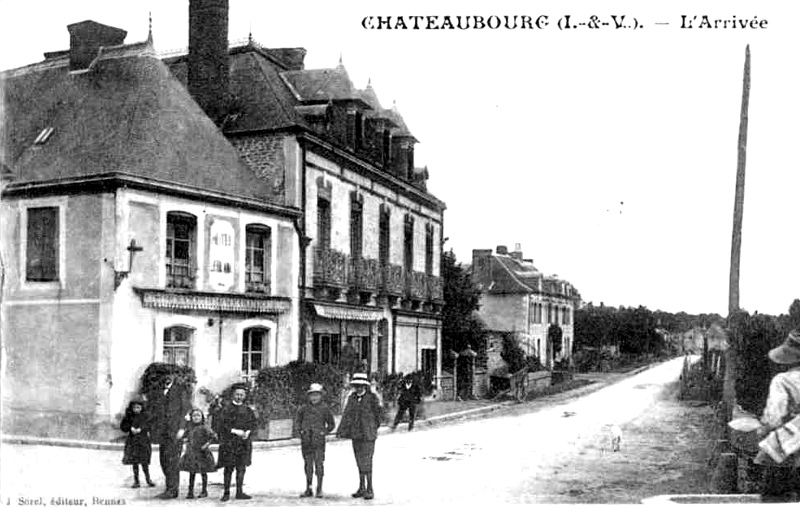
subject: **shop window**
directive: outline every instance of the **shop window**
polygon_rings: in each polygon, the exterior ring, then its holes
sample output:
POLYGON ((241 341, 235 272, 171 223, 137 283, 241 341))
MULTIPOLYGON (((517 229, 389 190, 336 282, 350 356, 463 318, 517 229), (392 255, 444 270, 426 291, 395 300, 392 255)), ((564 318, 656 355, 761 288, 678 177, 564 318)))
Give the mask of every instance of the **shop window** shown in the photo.
POLYGON ((45 281, 57 281, 59 277, 59 207, 54 207, 27 208, 26 271, 26 280, 38 282, 45 281))
POLYGON ((362 365, 366 366, 365 371, 370 371, 371 363, 371 353, 370 340, 369 336, 348 336, 348 343, 354 348, 357 364, 357 365, 362 366, 362 365))
POLYGON ((316 333, 313 336, 312 352, 313 362, 324 364, 331 364, 335 365, 339 363, 341 344, 340 335, 336 334, 316 333))
POLYGON ((175 326, 164 329, 163 337, 163 362, 169 364, 181 366, 191 366, 190 361, 190 356, 192 340, 194 332, 192 328, 181 326, 175 326))
POLYGON ((246 229, 245 282, 247 292, 251 292, 270 293, 271 262, 271 232, 269 228, 261 226, 248 225, 246 229))
POLYGON ((259 371, 266 365, 268 337, 269 337, 269 329, 257 327, 255 328, 249 328, 244 331, 242 343, 242 367, 241 365, 242 376, 249 380, 254 380, 259 371))
POLYGON ((167 287, 174 288, 194 288, 195 282, 196 218, 188 214, 176 212, 168 212, 167 218, 166 261, 167 287))

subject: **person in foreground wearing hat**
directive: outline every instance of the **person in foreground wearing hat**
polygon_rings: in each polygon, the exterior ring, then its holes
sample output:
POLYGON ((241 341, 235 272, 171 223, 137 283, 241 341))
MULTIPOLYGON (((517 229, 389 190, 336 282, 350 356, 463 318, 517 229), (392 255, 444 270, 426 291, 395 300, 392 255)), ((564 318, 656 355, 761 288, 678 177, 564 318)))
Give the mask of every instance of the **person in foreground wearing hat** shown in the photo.
POLYGON ((219 420, 218 428, 219 450, 217 468, 224 468, 224 491, 220 501, 228 501, 230 497, 230 489, 233 470, 236 469, 236 499, 248 499, 252 497, 244 493, 243 486, 246 469, 251 463, 252 457, 252 447, 251 434, 257 427, 257 421, 254 411, 244 403, 247 392, 247 385, 240 383, 233 386, 233 395, 232 402, 222 408, 217 416, 219 420))
POLYGON ((414 381, 414 377, 408 373, 398 388, 398 408, 396 416, 392 425, 393 432, 401 421, 404 414, 407 409, 409 419, 408 428, 408 432, 413 430, 417 410, 417 406, 422 402, 422 391, 419 385, 414 381))
POLYGON ((156 496, 157 499, 174 499, 178 497, 180 477, 179 463, 182 449, 182 438, 184 433, 185 417, 191 408, 189 400, 184 397, 180 388, 176 383, 177 379, 176 375, 167 375, 164 380, 163 391, 158 399, 152 433, 159 444, 159 455, 160 465, 165 478, 165 491, 156 496))
POLYGON ((370 383, 366 373, 355 373, 350 383, 356 390, 349 396, 336 435, 341 438, 351 439, 356 462, 359 472, 359 489, 351 496, 368 500, 374 499, 372 477, 372 463, 375 444, 381 419, 381 408, 377 396, 370 391, 370 383))
POLYGON ((758 431, 761 437, 766 437, 759 445, 761 450, 754 460, 756 464, 765 466, 765 475, 764 496, 768 499, 783 499, 800 493, 800 452, 797 452, 800 442, 796 435, 792 438, 785 438, 798 431, 782 431, 785 424, 793 425, 792 420, 800 414, 800 329, 795 329, 789 333, 783 344, 769 351, 768 356, 774 363, 787 366, 788 370, 774 376, 770 384, 768 399, 760 422, 764 425, 758 431))
POLYGON ((301 451, 304 461, 304 467, 306 478, 306 488, 300 497, 309 497, 313 495, 311 487, 315 469, 317 478, 316 498, 323 498, 322 488, 324 472, 325 449, 326 443, 325 436, 334 429, 335 423, 332 411, 322 400, 323 394, 323 385, 313 382, 307 391, 307 403, 300 407, 297 412, 294 423, 294 431, 301 439, 301 451))
POLYGON ((120 430, 128 434, 125 443, 122 463, 126 465, 132 465, 134 480, 132 488, 140 488, 139 473, 139 466, 141 466, 147 485, 151 487, 155 486, 150 477, 149 468, 152 451, 150 435, 150 426, 147 414, 144 411, 144 402, 139 399, 135 399, 130 402, 120 425, 120 430))

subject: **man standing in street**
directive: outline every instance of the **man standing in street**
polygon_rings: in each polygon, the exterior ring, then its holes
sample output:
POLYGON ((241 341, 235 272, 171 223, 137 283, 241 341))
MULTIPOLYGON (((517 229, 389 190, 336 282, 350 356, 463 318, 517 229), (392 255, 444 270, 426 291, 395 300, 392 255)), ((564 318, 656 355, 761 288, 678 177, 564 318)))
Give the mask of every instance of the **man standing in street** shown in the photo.
POLYGON ((416 415, 417 407, 421 402, 422 398, 422 391, 411 375, 406 375, 398 390, 398 410, 391 429, 395 430, 397 426, 401 421, 404 413, 407 409, 409 416, 408 431, 413 430, 416 415))
POLYGON ((180 472, 179 464, 182 447, 182 438, 184 430, 185 416, 191 407, 185 401, 180 389, 174 387, 175 377, 169 374, 165 381, 163 395, 157 408, 156 421, 154 421, 154 433, 159 444, 159 455, 160 465, 165 478, 165 491, 158 495, 157 499, 173 499, 178 497, 180 472))

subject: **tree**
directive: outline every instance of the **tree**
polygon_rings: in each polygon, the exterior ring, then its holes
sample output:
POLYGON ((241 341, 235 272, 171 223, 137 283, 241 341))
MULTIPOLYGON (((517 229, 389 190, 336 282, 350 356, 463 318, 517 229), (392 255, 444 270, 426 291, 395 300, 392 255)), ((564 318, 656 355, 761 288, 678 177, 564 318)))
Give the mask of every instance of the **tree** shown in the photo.
POLYGON ((563 331, 561 327, 557 324, 551 324, 549 327, 547 332, 548 340, 552 348, 553 354, 553 360, 562 350, 562 345, 563 331))
POLYGON ((789 323, 792 328, 800 327, 800 299, 795 299, 792 303, 789 308, 789 323))
POLYGON ((483 340, 485 334, 485 327, 475 313, 479 306, 481 294, 472 282, 470 275, 457 261, 454 253, 451 251, 442 253, 441 262, 441 271, 443 286, 444 306, 442 312, 442 346, 444 351, 452 350, 459 352, 465 349, 469 343, 475 351, 484 349, 483 340))

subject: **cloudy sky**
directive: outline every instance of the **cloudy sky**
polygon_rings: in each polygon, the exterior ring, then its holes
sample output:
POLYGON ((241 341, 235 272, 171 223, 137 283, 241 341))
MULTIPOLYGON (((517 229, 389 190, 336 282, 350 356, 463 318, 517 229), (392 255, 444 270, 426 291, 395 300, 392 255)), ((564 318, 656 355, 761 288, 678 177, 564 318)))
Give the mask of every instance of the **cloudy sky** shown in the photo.
MULTIPOLYGON (((785 313, 793 299, 800 298, 800 236, 796 229, 800 180, 800 30, 800 8, 796 2, 672 2, 594 1, 590 2, 520 1, 331 1, 277 2, 230 0, 230 39, 252 37, 267 47, 305 47, 307 68, 335 67, 341 55, 354 84, 362 88, 370 78, 385 107, 395 102, 418 140, 416 163, 430 168, 429 190, 446 202, 445 235, 460 261, 469 262, 472 249, 519 244, 540 270, 570 280, 588 301, 671 311, 726 313, 739 119, 745 46, 751 45, 752 67, 741 278, 741 306, 752 312, 785 313), (547 16, 547 27, 522 30, 370 30, 362 28, 364 17, 415 16, 452 16, 547 16), (766 28, 697 28, 703 17, 753 22, 766 28), (568 14, 572 23, 591 22, 592 15, 609 26, 560 30, 558 24, 568 14), (615 29, 612 15, 625 16, 624 24, 638 25, 638 29, 615 29), (694 28, 681 28, 682 15, 694 20, 694 28)), ((0 5, 0 68, 7 69, 42 60, 42 52, 68 48, 67 24, 89 19, 128 30, 127 43, 147 38, 148 12, 152 12, 154 40, 158 52, 187 46, 188 1, 71 1, 1 0, 0 5)))

